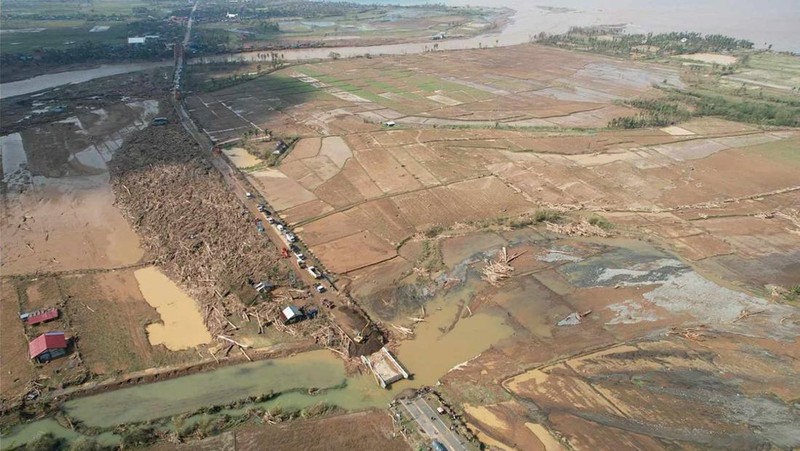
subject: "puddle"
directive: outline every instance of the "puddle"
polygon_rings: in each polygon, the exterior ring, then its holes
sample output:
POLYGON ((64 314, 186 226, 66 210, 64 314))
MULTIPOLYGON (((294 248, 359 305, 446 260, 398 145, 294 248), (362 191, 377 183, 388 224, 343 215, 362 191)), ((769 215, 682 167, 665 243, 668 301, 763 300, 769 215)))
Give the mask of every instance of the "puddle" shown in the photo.
POLYGON ((533 277, 522 277, 509 281, 491 300, 509 313, 518 323, 536 337, 552 338, 552 330, 556 318, 570 313, 570 308, 560 301, 560 297, 537 279, 533 277))
POLYGON ((185 293, 167 277, 155 267, 148 267, 135 271, 134 275, 145 300, 156 309, 161 317, 163 324, 159 323, 148 325, 147 330, 149 340, 152 345, 164 344, 167 348, 174 351, 186 349, 210 342, 212 338, 204 324, 202 316, 195 301, 185 293))
POLYGON ((22 138, 18 132, 12 134, 0 137, 0 153, 2 154, 3 180, 7 185, 10 190, 20 186, 25 186, 29 184, 31 175, 27 168, 28 159, 24 149, 22 138))
POLYGON ((262 160, 251 154, 242 148, 235 147, 228 149, 222 149, 223 153, 227 156, 236 167, 241 168, 249 168, 262 163, 262 160))
POLYGON ((438 380, 453 368, 476 357, 496 343, 513 335, 513 329, 505 323, 502 317, 482 310, 467 318, 460 318, 453 329, 447 332, 459 314, 461 300, 467 301, 478 285, 483 283, 471 276, 465 285, 443 297, 435 299, 426 304, 427 320, 416 326, 414 339, 401 342, 397 350, 397 356, 403 366, 413 374, 413 380, 396 382, 391 388, 398 390, 426 385, 435 385, 438 380))

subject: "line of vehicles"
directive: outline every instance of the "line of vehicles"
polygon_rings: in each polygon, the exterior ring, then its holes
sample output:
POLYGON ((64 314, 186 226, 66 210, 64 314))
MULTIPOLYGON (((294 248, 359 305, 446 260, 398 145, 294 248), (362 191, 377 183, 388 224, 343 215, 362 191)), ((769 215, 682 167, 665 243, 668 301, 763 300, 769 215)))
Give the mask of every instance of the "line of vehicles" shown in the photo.
MULTIPOLYGON (((285 240, 288 244, 288 248, 284 248, 281 253, 283 257, 289 258, 289 250, 293 254, 299 267, 309 272, 315 280, 323 279, 323 275, 319 269, 312 265, 307 265, 307 258, 301 250, 296 244, 298 240, 297 236, 284 224, 278 218, 274 217, 267 207, 264 203, 259 203, 257 207, 258 211, 263 215, 268 224, 273 226, 285 240)), ((260 233, 265 233, 265 228, 261 219, 256 219, 256 230, 260 233)), ((324 285, 320 283, 315 286, 316 292, 321 293, 327 291, 324 285)), ((255 196, 247 191, 246 196, 251 199, 255 196)))

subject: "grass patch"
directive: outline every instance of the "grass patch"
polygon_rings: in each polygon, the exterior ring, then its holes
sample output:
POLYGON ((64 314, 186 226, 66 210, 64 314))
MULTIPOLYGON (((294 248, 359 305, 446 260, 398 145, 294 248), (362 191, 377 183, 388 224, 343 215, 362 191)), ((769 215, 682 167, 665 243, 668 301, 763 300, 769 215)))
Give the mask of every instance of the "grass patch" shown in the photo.
POLYGON ((599 227, 607 231, 613 229, 614 225, 604 217, 595 214, 589 217, 588 220, 589 224, 599 227))
POLYGON ((683 90, 661 87, 666 92, 666 96, 660 99, 640 99, 624 102, 628 105, 640 109, 640 113, 635 116, 614 118, 608 123, 609 128, 631 129, 649 127, 661 127, 685 121, 694 117, 714 116, 733 121, 768 126, 786 126, 795 127, 800 126, 800 99, 784 96, 765 94, 762 89, 756 92, 741 88, 736 90, 726 89, 718 83, 699 84, 683 90))
POLYGON ((560 221, 563 217, 563 213, 556 210, 550 209, 542 209, 535 212, 534 218, 537 223, 550 222, 556 222, 560 221))
POLYGON ((790 287, 783 296, 785 301, 793 303, 800 302, 800 284, 790 287))

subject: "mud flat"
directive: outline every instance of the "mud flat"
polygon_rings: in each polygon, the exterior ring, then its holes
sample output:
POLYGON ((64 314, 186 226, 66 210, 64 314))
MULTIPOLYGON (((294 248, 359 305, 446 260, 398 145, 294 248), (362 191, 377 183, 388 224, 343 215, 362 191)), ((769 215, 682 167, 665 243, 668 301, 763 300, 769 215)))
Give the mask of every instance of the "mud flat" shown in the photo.
POLYGON ((253 167, 261 163, 263 161, 253 155, 252 155, 245 149, 237 147, 235 147, 228 149, 222 149, 223 153, 228 157, 235 166, 241 169, 253 167))
POLYGON ((709 53, 696 53, 698 54, 681 55, 676 58, 689 60, 702 62, 710 64, 729 65, 735 64, 738 62, 738 58, 734 56, 709 53))
POLYGON ((186 349, 200 345, 210 343, 212 338, 204 323, 203 318, 195 301, 185 293, 172 281, 155 267, 149 267, 138 270, 134 273, 140 289, 147 302, 156 309, 161 317, 162 324, 151 324, 147 326, 148 337, 152 345, 164 344, 168 349, 176 351, 186 349))

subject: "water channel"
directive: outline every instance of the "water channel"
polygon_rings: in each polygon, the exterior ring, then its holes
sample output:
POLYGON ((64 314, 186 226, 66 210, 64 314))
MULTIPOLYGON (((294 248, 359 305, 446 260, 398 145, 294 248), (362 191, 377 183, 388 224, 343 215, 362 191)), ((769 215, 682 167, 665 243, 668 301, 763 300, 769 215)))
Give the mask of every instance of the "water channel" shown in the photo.
MULTIPOLYGON (((397 350, 398 359, 413 373, 413 379, 397 382, 388 391, 379 387, 370 374, 347 376, 342 360, 328 350, 318 350, 284 358, 241 364, 155 383, 140 385, 69 401, 63 407, 63 411, 71 418, 93 428, 110 428, 121 424, 149 421, 194 412, 203 407, 230 404, 248 397, 263 395, 272 392, 282 394, 265 402, 247 404, 243 408, 222 410, 216 414, 240 415, 252 408, 268 409, 275 407, 301 409, 323 402, 335 405, 346 410, 360 410, 373 407, 382 408, 403 389, 432 385, 452 368, 477 356, 492 345, 512 335, 514 331, 504 323, 504 319, 487 309, 470 316, 463 311, 462 302, 470 297, 482 283, 474 273, 461 287, 429 302, 426 306, 429 313, 427 321, 418 325, 413 339, 402 341, 397 350)), ((5 449, 28 441, 45 431, 72 441, 80 435, 76 432, 65 428, 51 418, 17 427, 2 442, 0 448, 5 449)), ((115 436, 107 433, 101 438, 107 442, 115 440, 115 436)))

